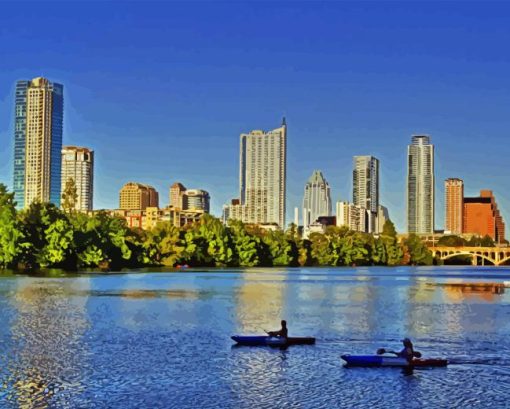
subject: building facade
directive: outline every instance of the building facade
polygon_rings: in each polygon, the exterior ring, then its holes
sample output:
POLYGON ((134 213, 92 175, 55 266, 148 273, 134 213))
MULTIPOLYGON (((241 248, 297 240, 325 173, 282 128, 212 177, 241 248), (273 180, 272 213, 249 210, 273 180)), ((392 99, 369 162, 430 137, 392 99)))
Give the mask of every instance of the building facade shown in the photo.
POLYGON ((206 212, 204 213, 209 213, 210 209, 210 196, 208 192, 204 190, 200 189, 189 189, 185 191, 186 207, 182 210, 200 210, 206 212))
POLYGON ((285 228, 286 197, 286 161, 287 127, 284 119, 281 127, 268 132, 256 130, 240 135, 240 204, 247 207, 243 221, 247 223, 264 224, 276 224, 281 228, 285 228))
POLYGON ((379 205, 378 209, 377 218, 377 233, 381 234, 383 232, 384 226, 386 222, 391 220, 390 218, 388 209, 385 206, 379 205))
POLYGON ((72 179, 76 187, 77 198, 74 210, 83 211, 89 211, 93 209, 93 190, 94 168, 94 151, 84 147, 66 146, 62 150, 62 163, 61 186, 61 192, 63 195, 67 182, 72 179))
POLYGON ((315 170, 305 185, 303 203, 303 226, 305 230, 313 223, 315 223, 320 216, 331 216, 331 204, 330 187, 320 170, 315 170))
POLYGON ((151 186, 133 182, 127 182, 121 189, 119 195, 119 210, 144 210, 148 207, 159 207, 159 193, 151 186))
POLYGON ((434 231, 434 207, 435 203, 434 172, 434 147, 430 142, 430 137, 422 135, 414 135, 408 149, 407 194, 407 225, 408 233, 423 234, 432 234, 434 231))
POLYGON ((32 80, 24 80, 16 82, 15 111, 13 189, 18 208, 27 207, 34 201, 51 202, 58 206, 60 205, 61 176, 61 157, 63 126, 63 85, 51 82, 45 78, 39 77, 32 80))
POLYGON ((336 225, 340 227, 341 226, 347 226, 351 230, 359 232, 369 232, 368 219, 369 221, 368 215, 369 211, 365 208, 353 204, 348 202, 336 202, 336 225))
POLYGON ((353 161, 353 204, 369 210, 367 223, 369 232, 377 233, 377 215, 379 203, 379 160, 372 156, 354 156, 353 161))
MULTIPOLYGON (((123 209, 107 210, 99 210, 113 217, 118 217, 125 220, 128 227, 133 228, 137 228, 146 230, 154 228, 159 222, 169 222, 176 227, 182 227, 199 221, 205 212, 201 211, 183 210, 178 208, 168 207, 169 208, 160 209, 156 207, 147 207, 144 209, 133 209, 127 210, 123 209)), ((92 215, 97 212, 92 211, 87 214, 92 215)))
POLYGON ((488 235, 497 243, 503 243, 505 240, 505 224, 497 205, 495 198, 490 190, 481 190, 479 197, 468 197, 464 198, 463 221, 463 234, 474 234, 482 237, 488 235))
POLYGON ((463 233, 464 189, 464 185, 462 180, 457 178, 450 178, 445 181, 445 233, 458 235, 463 233))
POLYGON ((185 201, 184 193, 186 190, 185 186, 178 182, 176 182, 170 187, 169 198, 169 202, 170 206, 175 208, 184 209, 186 204, 185 203, 184 199, 185 201))

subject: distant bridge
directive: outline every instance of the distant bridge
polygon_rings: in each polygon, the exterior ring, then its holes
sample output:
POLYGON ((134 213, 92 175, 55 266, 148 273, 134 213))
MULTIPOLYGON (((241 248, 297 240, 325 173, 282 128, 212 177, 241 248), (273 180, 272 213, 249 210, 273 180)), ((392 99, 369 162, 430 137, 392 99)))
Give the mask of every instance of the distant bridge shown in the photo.
POLYGON ((470 256, 472 260, 472 265, 478 265, 478 260, 480 259, 482 266, 487 261, 496 266, 501 265, 510 260, 510 247, 453 247, 433 246, 428 248, 432 252, 433 256, 443 260, 458 256, 470 256))

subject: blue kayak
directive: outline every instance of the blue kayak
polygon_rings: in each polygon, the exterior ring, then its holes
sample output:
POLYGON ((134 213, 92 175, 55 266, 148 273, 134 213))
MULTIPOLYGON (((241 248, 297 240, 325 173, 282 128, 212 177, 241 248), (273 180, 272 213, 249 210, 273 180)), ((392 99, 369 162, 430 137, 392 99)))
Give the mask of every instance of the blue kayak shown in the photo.
POLYGON ((417 367, 436 367, 447 366, 447 360, 438 358, 420 359, 415 358, 410 363, 406 359, 395 356, 373 355, 351 355, 347 354, 340 357, 345 361, 347 366, 366 367, 406 367, 410 366, 417 367))
POLYGON ((286 338, 278 337, 273 337, 265 335, 260 336, 256 335, 235 335, 230 338, 240 345, 253 346, 276 346, 299 345, 309 345, 315 343, 315 338, 311 337, 290 337, 286 338))

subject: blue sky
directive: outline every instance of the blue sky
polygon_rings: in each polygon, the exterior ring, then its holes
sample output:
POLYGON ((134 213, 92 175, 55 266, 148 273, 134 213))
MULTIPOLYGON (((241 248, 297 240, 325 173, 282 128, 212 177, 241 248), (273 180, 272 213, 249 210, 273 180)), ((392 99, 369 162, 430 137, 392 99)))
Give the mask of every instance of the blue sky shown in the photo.
POLYGON ((436 147, 436 228, 443 228, 443 180, 448 177, 464 178, 467 195, 476 195, 481 188, 493 189, 506 221, 510 222, 510 143, 510 3, 500 2, 290 2, 210 2, 0 3, 0 181, 12 187, 13 97, 15 81, 42 75, 65 85, 64 143, 92 147, 96 153, 95 208, 118 206, 118 189, 129 180, 152 184, 159 190, 162 206, 168 202, 168 187, 176 180, 191 188, 203 188, 211 193, 213 213, 220 214, 222 204, 238 194, 239 133, 257 129, 274 129, 286 115, 288 126, 288 222, 295 206, 301 206, 304 183, 314 169, 321 169, 332 187, 333 200, 351 200, 352 155, 373 154, 381 160, 381 203, 387 206, 399 230, 405 230, 405 185, 407 145, 413 133, 428 133, 436 147))

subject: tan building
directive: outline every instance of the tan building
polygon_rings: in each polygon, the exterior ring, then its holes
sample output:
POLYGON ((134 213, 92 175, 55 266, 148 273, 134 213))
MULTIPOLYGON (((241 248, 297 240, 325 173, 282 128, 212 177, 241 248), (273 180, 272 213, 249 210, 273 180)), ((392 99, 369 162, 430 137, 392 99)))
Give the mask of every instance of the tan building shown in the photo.
POLYGON ((336 202, 336 225, 340 227, 341 226, 347 226, 350 230, 360 232, 368 232, 368 224, 369 216, 370 212, 365 208, 353 204, 348 202, 336 202))
POLYGON ((176 182, 170 187, 169 198, 169 205, 172 207, 181 209, 185 208, 186 203, 185 202, 185 196, 184 194, 186 190, 185 186, 178 182, 176 182))
MULTIPOLYGON (((123 210, 124 209, 106 210, 106 213, 113 217, 118 217, 125 220, 128 227, 132 228, 147 229, 151 229, 156 226, 158 222, 170 222, 176 227, 182 227, 186 225, 191 224, 200 220, 204 213, 203 211, 182 210, 177 208, 170 207, 162 209, 155 207, 148 207, 143 210, 139 209, 123 210)), ((91 215, 100 211, 89 212, 91 215)))
POLYGON ((119 195, 119 208, 122 210, 144 210, 148 207, 159 207, 159 196, 157 191, 151 186, 133 182, 128 182, 121 188, 119 195))
POLYGON ((281 229, 285 229, 286 195, 286 163, 287 127, 284 119, 281 127, 267 132, 256 130, 240 135, 240 199, 241 205, 246 206, 246 212, 242 221, 246 223, 261 224, 269 224, 276 223, 281 229))
POLYGON ((61 177, 61 159, 63 108, 63 86, 49 81, 44 78, 40 77, 32 80, 19 82, 16 93, 24 93, 25 98, 16 102, 16 116, 20 118, 20 122, 16 121, 16 127, 22 129, 19 137, 16 131, 15 152, 15 189, 17 200, 23 199, 24 207, 28 207, 33 201, 52 202, 58 206, 60 201, 61 177), (17 146, 24 141, 24 146, 17 146))
POLYGON ((445 181, 445 233, 458 235, 463 233, 464 188, 463 181, 457 178, 450 178, 445 181))
POLYGON ((93 180, 94 158, 94 151, 84 147, 66 146, 62 150, 62 166, 61 189, 61 193, 64 194, 66 185, 71 178, 74 182, 76 187, 77 198, 74 210, 83 211, 89 211, 93 209, 93 180))

